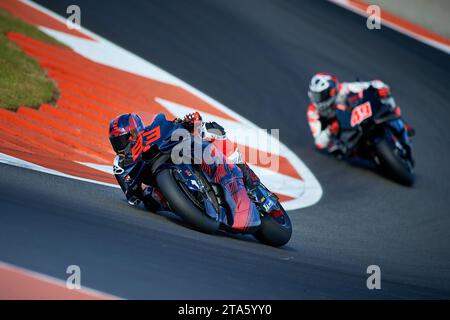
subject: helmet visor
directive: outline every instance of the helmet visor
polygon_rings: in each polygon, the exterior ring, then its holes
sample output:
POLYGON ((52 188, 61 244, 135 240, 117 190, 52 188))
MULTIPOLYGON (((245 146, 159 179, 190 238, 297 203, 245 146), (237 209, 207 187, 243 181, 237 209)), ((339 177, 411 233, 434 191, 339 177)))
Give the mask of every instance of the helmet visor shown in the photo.
POLYGON ((110 141, 113 148, 116 153, 120 153, 124 151, 128 145, 129 143, 130 133, 126 133, 128 134, 119 135, 121 136, 110 137, 110 141))
POLYGON ((327 112, 329 112, 332 105, 335 101, 336 100, 336 96, 332 96, 327 92, 313 92, 309 91, 309 96, 311 101, 317 108, 320 114, 325 116, 327 112))
POLYGON ((327 101, 331 98, 330 91, 328 90, 324 90, 319 92, 309 91, 308 94, 310 99, 312 103, 320 105, 318 104, 320 104, 327 101))

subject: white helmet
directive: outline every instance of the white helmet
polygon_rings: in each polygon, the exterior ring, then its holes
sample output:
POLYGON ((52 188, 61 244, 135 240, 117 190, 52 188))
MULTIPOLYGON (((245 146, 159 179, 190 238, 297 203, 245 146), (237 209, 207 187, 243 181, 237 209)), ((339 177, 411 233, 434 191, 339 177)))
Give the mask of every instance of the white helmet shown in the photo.
POLYGON ((337 77, 327 73, 316 73, 312 78, 309 86, 308 95, 311 101, 317 108, 320 114, 325 116, 329 114, 333 111, 333 106, 336 100, 339 85, 337 77))

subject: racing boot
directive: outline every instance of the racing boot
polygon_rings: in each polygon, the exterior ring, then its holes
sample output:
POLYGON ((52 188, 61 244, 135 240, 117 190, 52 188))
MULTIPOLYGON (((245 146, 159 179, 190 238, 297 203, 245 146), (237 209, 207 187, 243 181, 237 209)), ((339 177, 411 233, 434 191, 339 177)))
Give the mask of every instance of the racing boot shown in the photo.
POLYGON ((405 122, 404 121, 404 125, 407 132, 408 137, 410 138, 414 136, 415 136, 415 130, 409 123, 405 122))
POLYGON ((260 180, 259 178, 249 166, 245 163, 237 163, 236 165, 240 168, 243 174, 243 178, 245 186, 246 186, 247 190, 251 190, 258 186, 260 184, 260 180))
POLYGON ((169 210, 169 206, 168 206, 167 202, 161 192, 155 188, 146 185, 143 189, 143 198, 142 198, 144 205, 146 209, 152 212, 162 211, 165 210, 169 210))

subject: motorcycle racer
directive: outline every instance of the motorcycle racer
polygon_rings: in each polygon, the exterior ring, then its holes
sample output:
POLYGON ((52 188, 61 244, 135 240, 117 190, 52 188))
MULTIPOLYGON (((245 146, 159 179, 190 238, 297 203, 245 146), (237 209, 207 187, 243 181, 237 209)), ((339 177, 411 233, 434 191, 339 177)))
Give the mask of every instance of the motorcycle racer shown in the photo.
MULTIPOLYGON (((401 110, 391 94, 389 86, 380 80, 375 80, 363 82, 339 82, 336 76, 326 73, 317 73, 312 78, 309 86, 308 95, 310 102, 307 111, 307 117, 310 129, 314 139, 316 148, 320 150, 324 150, 332 154, 348 156, 349 151, 345 143, 339 140, 340 129, 336 114, 336 109, 346 110, 347 107, 363 96, 364 91, 371 90, 377 95, 382 103, 389 106, 400 118, 401 110)), ((413 129, 406 123, 404 123, 408 133, 411 137, 414 133, 413 129)))
MULTIPOLYGON (((160 210, 165 208, 163 195, 159 193, 157 189, 152 187, 148 177, 150 177, 150 172, 141 155, 134 159, 132 149, 145 129, 143 122, 139 115, 132 113, 120 115, 110 122, 109 133, 109 138, 112 146, 117 155, 114 160, 113 171, 116 178, 130 205, 135 206, 143 202, 146 207, 152 211, 160 210)), ((183 119, 179 118, 174 119, 173 122, 182 124, 184 128, 195 135, 198 134, 204 139, 211 142, 218 140, 226 140, 226 133, 223 127, 215 122, 203 122, 200 114, 197 112, 186 115, 183 119)), ((239 167, 243 173, 244 179, 244 183, 248 190, 252 189, 259 183, 259 179, 256 175, 243 160, 241 154, 237 148, 233 154, 228 157, 228 160, 239 167)))

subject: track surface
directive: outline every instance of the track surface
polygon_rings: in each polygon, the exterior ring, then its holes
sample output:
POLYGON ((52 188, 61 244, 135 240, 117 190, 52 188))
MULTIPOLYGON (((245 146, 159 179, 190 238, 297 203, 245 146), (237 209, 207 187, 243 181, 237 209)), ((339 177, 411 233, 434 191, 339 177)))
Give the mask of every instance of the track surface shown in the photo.
POLYGON ((0 200, 2 204, 0 243, 0 259, 64 279, 66 266, 80 264, 83 284, 124 298, 413 298, 450 297, 450 219, 446 203, 450 189, 448 110, 450 66, 449 56, 384 27, 379 31, 367 31, 363 18, 327 2, 315 1, 135 1, 51 1, 39 0, 41 4, 62 15, 69 4, 79 4, 82 10, 82 22, 85 27, 145 58, 184 80, 265 128, 281 128, 281 140, 302 158, 322 184, 325 194, 317 206, 291 212, 294 228, 293 238, 286 248, 276 249, 261 245, 249 239, 202 235, 174 222, 171 216, 160 216, 128 207, 118 190, 7 166, 1 165, 0 200), (379 78, 389 83, 406 119, 416 128, 418 134, 414 141, 418 177, 415 188, 402 187, 370 171, 342 163, 314 151, 305 117, 307 83, 315 71, 333 71, 343 80, 379 78), (380 265, 382 273, 382 290, 374 292, 366 289, 366 267, 372 264, 380 265))

